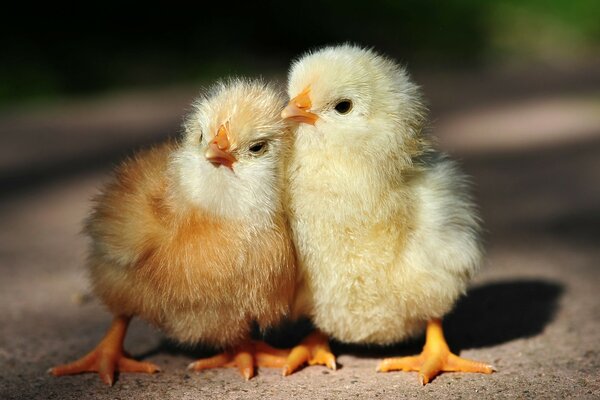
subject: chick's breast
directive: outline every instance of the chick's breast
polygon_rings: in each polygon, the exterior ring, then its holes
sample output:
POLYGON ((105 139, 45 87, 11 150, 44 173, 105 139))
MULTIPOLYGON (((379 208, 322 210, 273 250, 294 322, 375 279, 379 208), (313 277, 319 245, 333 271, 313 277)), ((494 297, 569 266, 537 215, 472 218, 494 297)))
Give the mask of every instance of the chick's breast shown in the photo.
POLYGON ((390 344, 420 333, 428 319, 442 316, 449 311, 460 294, 464 292, 469 279, 481 259, 478 235, 479 227, 472 204, 466 196, 463 178, 451 161, 438 157, 394 189, 369 176, 368 167, 361 171, 358 164, 354 165, 353 184, 341 179, 330 157, 327 169, 319 167, 320 179, 317 183, 308 172, 315 164, 305 165, 301 156, 292 163, 291 188, 292 229, 297 244, 302 283, 296 296, 295 313, 310 315, 318 327, 326 333, 344 342, 390 344), (320 195, 318 199, 309 197, 311 193, 320 195))
POLYGON ((200 342, 221 347, 234 344, 247 336, 253 319, 263 327, 274 323, 287 313, 294 283, 294 255, 283 215, 276 215, 271 226, 257 228, 248 223, 216 216, 200 209, 182 207, 171 194, 172 181, 168 173, 169 157, 179 144, 170 143, 142 153, 122 164, 113 180, 96 200, 96 206, 86 225, 86 231, 92 239, 90 255, 88 262, 93 290, 116 315, 138 315, 160 328, 168 335, 180 341, 193 343, 200 342))

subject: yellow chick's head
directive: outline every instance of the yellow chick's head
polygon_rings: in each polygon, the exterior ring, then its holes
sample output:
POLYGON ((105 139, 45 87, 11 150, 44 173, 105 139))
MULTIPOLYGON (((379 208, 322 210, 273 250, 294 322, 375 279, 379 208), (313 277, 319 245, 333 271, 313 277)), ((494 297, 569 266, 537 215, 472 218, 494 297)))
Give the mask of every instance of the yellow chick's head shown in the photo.
POLYGON ((368 156, 374 155, 379 159, 385 155, 380 152, 392 153, 409 162, 411 154, 419 150, 419 139, 425 115, 425 109, 417 86, 410 81, 405 70, 392 61, 368 49, 346 44, 338 46, 328 47, 304 55, 292 64, 289 74, 288 93, 291 99, 281 115, 284 119, 300 123, 297 129, 296 147, 326 148, 337 151, 347 151, 368 156))
POLYGON ((281 94, 270 86, 259 80, 232 79, 214 85, 194 103, 194 108, 184 124, 185 132, 182 146, 173 158, 172 165, 180 191, 192 203, 213 212, 217 215, 232 218, 251 218, 252 213, 259 221, 262 214, 268 220, 279 209, 283 159, 289 147, 289 134, 286 122, 281 120, 280 111, 284 104, 281 94))

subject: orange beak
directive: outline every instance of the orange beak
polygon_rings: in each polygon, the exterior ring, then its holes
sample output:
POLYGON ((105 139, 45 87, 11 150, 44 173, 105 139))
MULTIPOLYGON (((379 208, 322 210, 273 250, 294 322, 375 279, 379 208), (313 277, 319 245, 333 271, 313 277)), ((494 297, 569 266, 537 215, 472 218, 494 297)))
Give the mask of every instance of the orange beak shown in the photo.
POLYGON ((290 100, 288 104, 281 113, 281 118, 289 120, 314 125, 318 119, 317 115, 309 111, 312 105, 309 94, 310 92, 310 88, 306 88, 302 93, 290 100))
POLYGON ((225 125, 221 125, 216 136, 215 137, 208 147, 205 154, 206 159, 214 165, 218 166, 222 165, 232 170, 233 170, 232 165, 237 161, 235 157, 230 154, 227 150, 229 149, 230 145, 227 134, 227 128, 225 125))

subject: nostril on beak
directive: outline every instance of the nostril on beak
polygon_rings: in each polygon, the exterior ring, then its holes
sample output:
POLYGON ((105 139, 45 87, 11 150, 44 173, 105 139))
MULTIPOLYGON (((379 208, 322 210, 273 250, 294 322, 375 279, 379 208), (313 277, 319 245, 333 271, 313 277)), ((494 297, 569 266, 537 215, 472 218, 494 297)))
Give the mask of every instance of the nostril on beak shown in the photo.
POLYGON ((213 143, 221 150, 226 150, 229 148, 230 144, 228 138, 226 125, 221 125, 212 143, 213 143))

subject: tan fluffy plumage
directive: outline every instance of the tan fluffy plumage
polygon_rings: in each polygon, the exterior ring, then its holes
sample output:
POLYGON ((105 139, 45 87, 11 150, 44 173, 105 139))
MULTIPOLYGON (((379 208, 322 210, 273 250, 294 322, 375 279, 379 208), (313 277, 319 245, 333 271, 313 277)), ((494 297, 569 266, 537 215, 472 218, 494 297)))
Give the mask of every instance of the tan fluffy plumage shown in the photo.
POLYGON ((293 258, 280 199, 280 154, 286 150, 284 127, 276 118, 281 103, 274 94, 258 84, 237 83, 231 87, 220 86, 212 97, 198 102, 198 111, 189 117, 185 140, 180 144, 167 144, 143 153, 123 163, 117 171, 115 178, 97 199, 94 211, 85 228, 93 241, 89 261, 93 290, 113 312, 139 316, 158 326, 171 336, 185 342, 202 342, 221 347, 234 344, 246 336, 253 319, 265 328, 286 314, 293 276, 293 258), (245 151, 245 147, 261 138, 269 138, 269 153, 260 161, 251 156, 246 160, 240 159, 233 172, 223 167, 215 167, 205 160, 200 132, 209 138, 227 121, 229 125, 232 147, 245 151))
POLYGON ((294 290, 295 270, 294 252, 282 206, 283 161, 289 147, 289 131, 279 116, 283 103, 279 94, 264 83, 238 80, 216 85, 207 96, 199 99, 185 124, 185 135, 181 142, 168 143, 140 153, 123 163, 95 201, 94 210, 84 229, 92 240, 88 263, 93 291, 115 316, 139 316, 163 330, 168 336, 185 343, 201 343, 221 348, 232 348, 248 338, 253 320, 265 329, 287 315, 294 290), (236 159, 229 168, 223 157, 236 159), (216 142, 224 135, 226 146, 216 142))
POLYGON ((433 150, 423 135, 425 112, 418 89, 409 79, 405 71, 392 61, 371 51, 348 45, 325 48, 299 58, 291 67, 288 90, 292 99, 282 116, 298 121, 293 152, 288 168, 288 204, 293 235, 297 249, 301 281, 295 307, 296 314, 309 316, 321 331, 343 342, 374 344, 390 344, 421 333, 427 321, 444 316, 463 292, 481 260, 478 216, 468 194, 464 176, 452 161, 433 150))

